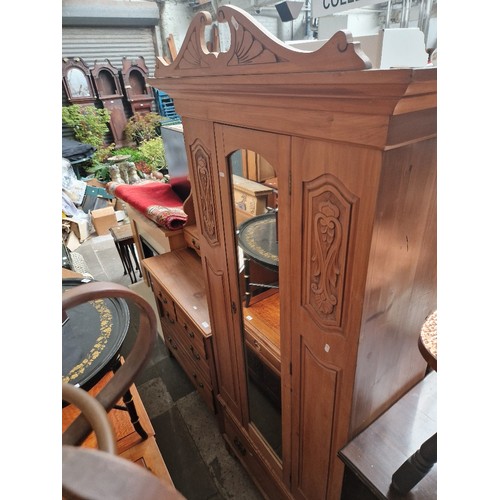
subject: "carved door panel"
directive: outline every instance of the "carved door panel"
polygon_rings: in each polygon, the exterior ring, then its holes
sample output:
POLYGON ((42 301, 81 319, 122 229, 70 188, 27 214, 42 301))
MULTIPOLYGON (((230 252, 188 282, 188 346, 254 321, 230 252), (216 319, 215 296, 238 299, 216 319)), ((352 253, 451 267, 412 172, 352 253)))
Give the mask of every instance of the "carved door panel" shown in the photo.
POLYGON ((292 490, 296 498, 319 499, 339 499, 344 468, 337 456, 338 451, 347 441, 356 359, 359 324, 363 301, 363 290, 378 175, 379 152, 358 147, 294 138, 292 146, 291 209, 290 219, 291 237, 295 243, 291 248, 291 269, 295 270, 290 292, 293 315, 291 340, 292 360, 292 457, 292 490))
POLYGON ((241 421, 242 415, 240 392, 240 386, 243 374, 238 372, 238 358, 241 354, 239 344, 233 333, 233 314, 231 306, 231 292, 227 274, 226 247, 223 230, 224 221, 219 189, 219 172, 215 153, 216 149, 212 123, 191 119, 187 117, 183 119, 185 144, 188 151, 190 178, 194 201, 197 226, 200 236, 200 250, 205 277, 215 352, 219 393, 218 400, 223 402, 237 419, 241 421))

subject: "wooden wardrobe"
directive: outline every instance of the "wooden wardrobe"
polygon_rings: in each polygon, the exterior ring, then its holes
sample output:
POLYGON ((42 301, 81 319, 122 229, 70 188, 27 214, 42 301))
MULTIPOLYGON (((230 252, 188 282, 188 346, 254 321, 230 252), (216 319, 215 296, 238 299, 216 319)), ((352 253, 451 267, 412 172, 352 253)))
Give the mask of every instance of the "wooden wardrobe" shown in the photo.
POLYGON ((212 331, 217 384, 216 403, 221 432, 232 450, 269 500, 289 498, 315 500, 340 498, 344 471, 337 452, 426 375, 426 365, 416 346, 421 326, 436 306, 436 68, 375 70, 348 32, 339 32, 318 51, 306 52, 287 47, 237 7, 225 6, 218 10, 218 23, 227 23, 232 38, 228 52, 210 53, 205 44, 205 28, 213 22, 206 11, 197 14, 175 61, 169 65, 159 59, 154 77, 148 83, 172 96, 182 120, 200 242, 200 253, 212 331), (255 241, 255 253, 245 254, 239 244, 241 220, 236 218, 234 180, 241 177, 270 188, 273 196, 260 215, 274 217, 270 235, 255 241), (258 257, 273 253, 267 245, 273 246, 277 258, 274 275, 258 257), (244 296, 250 282, 263 286, 253 286, 248 307, 244 296))

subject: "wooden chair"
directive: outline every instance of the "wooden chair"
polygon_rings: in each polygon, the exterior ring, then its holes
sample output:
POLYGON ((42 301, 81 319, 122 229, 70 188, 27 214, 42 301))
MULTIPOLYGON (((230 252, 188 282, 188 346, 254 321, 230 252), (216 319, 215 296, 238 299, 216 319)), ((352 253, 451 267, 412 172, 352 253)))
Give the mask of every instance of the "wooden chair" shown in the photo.
POLYGON ((99 498, 129 500, 140 498, 144 500, 175 500, 184 498, 179 492, 144 468, 116 455, 116 440, 114 431, 108 419, 107 414, 130 388, 139 372, 144 367, 150 356, 156 339, 156 317, 150 304, 140 296, 126 287, 118 284, 106 282, 90 282, 65 291, 62 296, 62 306, 63 316, 67 310, 92 300, 111 298, 122 298, 132 302, 136 305, 140 313, 138 334, 135 342, 125 360, 95 398, 82 389, 63 382, 62 400, 75 405, 82 413, 67 427, 62 436, 62 479, 63 499, 88 499, 99 498), (79 446, 94 431, 96 435, 98 449, 83 448, 79 446))
POLYGON ((95 499, 99 498, 127 500, 134 500, 138 498, 145 500, 180 500, 185 499, 176 489, 158 478, 145 468, 140 466, 133 462, 115 455, 116 451, 116 445, 115 434, 104 408, 97 400, 84 390, 67 383, 63 383, 62 398, 73 404, 81 410, 83 416, 87 419, 96 435, 99 449, 82 448, 63 444, 62 451, 62 497, 68 500, 95 499))

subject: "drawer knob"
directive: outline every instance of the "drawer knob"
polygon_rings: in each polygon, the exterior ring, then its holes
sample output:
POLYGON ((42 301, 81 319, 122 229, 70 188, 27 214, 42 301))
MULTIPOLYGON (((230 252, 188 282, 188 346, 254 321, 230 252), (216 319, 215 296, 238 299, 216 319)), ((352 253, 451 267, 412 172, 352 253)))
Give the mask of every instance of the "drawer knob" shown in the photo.
POLYGON ((197 374, 195 373, 193 373, 193 377, 197 382, 199 387, 203 389, 204 388, 204 384, 203 383, 198 381, 197 374))
POLYGON ((177 348, 176 344, 175 343, 171 337, 168 337, 168 340, 172 347, 172 348, 176 350, 177 348))
POLYGON ((202 359, 200 357, 200 356, 195 350, 193 346, 190 346, 190 349, 194 357, 198 360, 202 359))

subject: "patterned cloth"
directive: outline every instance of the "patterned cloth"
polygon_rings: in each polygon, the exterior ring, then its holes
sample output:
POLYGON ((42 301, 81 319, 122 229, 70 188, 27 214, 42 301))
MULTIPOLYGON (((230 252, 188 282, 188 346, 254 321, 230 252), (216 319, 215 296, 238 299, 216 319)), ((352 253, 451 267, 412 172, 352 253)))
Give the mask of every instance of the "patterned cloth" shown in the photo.
POLYGON ((107 192, 122 200, 130 205, 146 217, 154 222, 159 226, 171 230, 181 229, 187 222, 187 215, 183 209, 183 202, 172 189, 171 185, 167 183, 156 181, 145 181, 139 184, 125 184, 113 182, 109 182, 106 186, 107 192))

